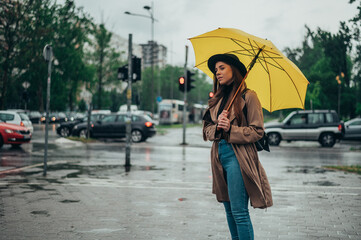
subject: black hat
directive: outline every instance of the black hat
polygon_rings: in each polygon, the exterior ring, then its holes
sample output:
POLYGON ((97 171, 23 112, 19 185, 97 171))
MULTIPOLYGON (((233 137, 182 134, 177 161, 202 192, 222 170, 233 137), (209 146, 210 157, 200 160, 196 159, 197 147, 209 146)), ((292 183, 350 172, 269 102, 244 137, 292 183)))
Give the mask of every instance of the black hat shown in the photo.
POLYGON ((243 63, 239 61, 238 57, 236 55, 230 54, 216 54, 209 58, 208 63, 208 67, 213 74, 215 74, 215 66, 217 62, 221 61, 234 66, 238 69, 243 77, 246 75, 247 71, 247 70, 243 63))

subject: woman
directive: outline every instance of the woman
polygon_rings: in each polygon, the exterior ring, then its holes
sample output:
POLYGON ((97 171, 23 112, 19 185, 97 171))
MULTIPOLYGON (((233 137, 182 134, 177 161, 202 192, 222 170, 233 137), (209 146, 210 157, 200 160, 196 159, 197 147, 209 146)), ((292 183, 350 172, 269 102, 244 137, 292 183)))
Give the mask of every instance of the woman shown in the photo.
POLYGON ((254 208, 264 208, 272 206, 272 199, 270 186, 265 172, 258 158, 257 150, 254 143, 263 137, 264 133, 262 107, 255 92, 247 89, 246 85, 242 80, 248 71, 235 55, 231 54, 218 54, 211 57, 208 61, 208 66, 214 75, 214 97, 209 100, 209 106, 203 118, 203 139, 213 141, 211 152, 211 160, 213 180, 213 192, 219 202, 223 202, 225 208, 228 224, 232 239, 254 239, 253 229, 248 210, 248 199, 254 208), (241 83, 241 88, 229 110, 225 111, 241 83), (247 106, 247 121, 242 110, 245 105, 247 106))

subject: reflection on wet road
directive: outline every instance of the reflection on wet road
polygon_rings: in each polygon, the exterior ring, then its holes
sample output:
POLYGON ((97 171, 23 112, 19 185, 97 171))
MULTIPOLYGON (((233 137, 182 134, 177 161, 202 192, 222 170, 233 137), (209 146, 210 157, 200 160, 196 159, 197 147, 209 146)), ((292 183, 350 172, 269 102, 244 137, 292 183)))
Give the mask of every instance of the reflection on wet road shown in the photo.
MULTIPOLYGON (((125 156, 125 144, 124 140, 101 140, 94 143, 86 144, 61 138, 56 133, 56 126, 51 124, 49 134, 48 157, 49 171, 57 171, 61 169, 64 171, 69 171, 68 177, 75 177, 79 175, 91 175, 95 177, 124 173, 127 169, 123 168, 125 156)), ((314 171, 326 171, 319 166, 332 165, 352 165, 359 164, 359 151, 349 151, 349 149, 357 143, 352 142, 350 146, 348 143, 338 143, 332 148, 322 148, 316 143, 304 143, 284 144, 283 146, 271 148, 271 153, 260 152, 260 157, 264 165, 270 163, 283 165, 288 162, 289 167, 285 170, 289 172, 293 171, 306 173, 314 171), (316 165, 318 169, 313 169, 316 165)), ((157 162, 171 162, 175 160, 186 159, 186 155, 190 154, 192 147, 197 147, 204 148, 204 154, 209 155, 209 150, 210 144, 202 142, 200 131, 200 127, 187 132, 193 138, 188 140, 190 144, 184 148, 180 146, 176 139, 181 139, 181 130, 172 130, 165 136, 156 136, 147 140, 147 142, 132 145, 132 160, 137 162, 137 166, 134 166, 134 170, 155 170, 160 167, 155 167, 157 162)), ((32 141, 28 144, 24 144, 20 147, 15 148, 8 146, 4 146, 0 151, 0 171, 34 165, 43 163, 44 159, 44 143, 45 125, 34 125, 34 132, 32 141)), ((189 159, 205 158, 203 156, 197 156, 198 152, 189 159)), ((182 171, 185 171, 187 166, 183 166, 182 171)))

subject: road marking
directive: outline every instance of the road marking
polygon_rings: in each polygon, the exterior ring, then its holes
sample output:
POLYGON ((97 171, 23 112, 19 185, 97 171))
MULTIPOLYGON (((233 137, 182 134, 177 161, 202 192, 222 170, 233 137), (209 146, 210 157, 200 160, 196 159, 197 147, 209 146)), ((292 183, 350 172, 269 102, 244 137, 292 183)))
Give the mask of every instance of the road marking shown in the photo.
MULTIPOLYGON (((0 175, 4 174, 8 174, 15 173, 23 171, 27 169, 38 167, 43 167, 44 165, 44 163, 37 163, 39 164, 35 164, 23 167, 10 169, 6 170, 0 171, 0 175)), ((48 165, 52 165, 62 163, 66 163, 66 161, 51 161, 46 164, 48 165)))
MULTIPOLYGON (((178 186, 180 187, 172 186, 149 186, 142 185, 144 186, 130 185, 119 185, 119 183, 99 182, 86 183, 82 182, 82 183, 69 182, 67 183, 63 183, 59 184, 59 183, 44 184, 50 186, 60 186, 89 187, 98 187, 117 188, 140 189, 159 189, 176 190, 199 191, 211 191, 211 186, 207 187, 194 187, 178 186)), ((322 187, 325 188, 323 192, 317 191, 293 191, 285 190, 281 188, 272 188, 272 192, 276 193, 278 195, 283 193, 289 195, 289 194, 316 195, 320 195, 343 196, 361 196, 361 191, 360 193, 350 192, 352 193, 342 192, 327 191, 326 187, 322 187)), ((15 185, 20 183, 13 183, 0 183, 0 185, 15 185)), ((39 183, 24 183, 30 185, 39 185, 39 183)), ((129 182, 124 181, 124 183, 131 183, 131 181, 129 182)), ((167 183, 166 181, 162 183, 167 183)), ((160 183, 162 182, 157 182, 160 183)))

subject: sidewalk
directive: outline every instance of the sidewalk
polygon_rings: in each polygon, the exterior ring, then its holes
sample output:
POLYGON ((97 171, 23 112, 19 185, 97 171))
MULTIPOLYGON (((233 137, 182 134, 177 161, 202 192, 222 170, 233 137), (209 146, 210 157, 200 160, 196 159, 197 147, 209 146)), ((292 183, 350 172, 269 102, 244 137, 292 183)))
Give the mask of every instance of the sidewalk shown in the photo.
MULTIPOLYGON (((201 133, 199 128, 189 128, 187 132, 187 147, 180 146, 179 129, 171 130, 165 135, 152 138, 145 143, 133 144, 131 159, 132 167, 128 173, 124 168, 124 143, 114 142, 77 145, 77 156, 71 156, 65 151, 52 156, 47 177, 43 177, 41 168, 26 169, 22 174, 9 175, 0 179, 0 239, 8 240, 33 239, 102 239, 157 239, 162 240, 177 239, 215 239, 219 240, 230 239, 222 204, 217 203, 215 196, 211 194, 211 177, 209 153, 210 143, 201 141, 201 133)), ((331 152, 337 156, 324 151, 315 154, 314 158, 296 159, 302 152, 289 152, 278 148, 270 153, 260 153, 260 159, 267 172, 273 192, 274 206, 266 210, 249 208, 256 239, 361 239, 361 179, 359 175, 335 171, 328 171, 320 167, 322 160, 334 161, 340 153, 345 161, 361 161, 361 152, 339 152, 335 149, 331 152)))

